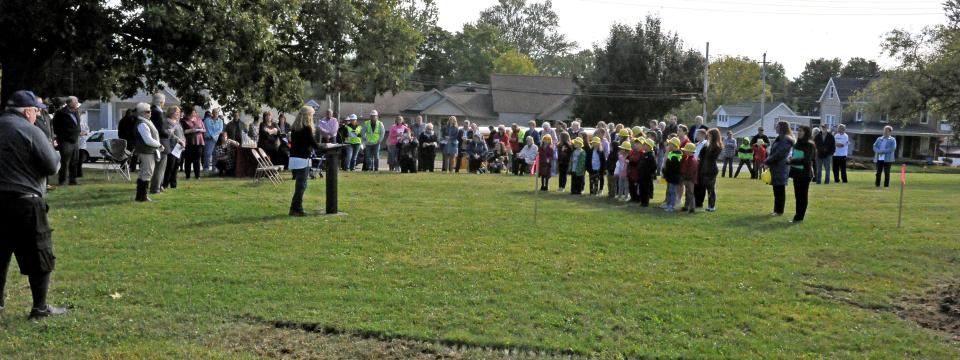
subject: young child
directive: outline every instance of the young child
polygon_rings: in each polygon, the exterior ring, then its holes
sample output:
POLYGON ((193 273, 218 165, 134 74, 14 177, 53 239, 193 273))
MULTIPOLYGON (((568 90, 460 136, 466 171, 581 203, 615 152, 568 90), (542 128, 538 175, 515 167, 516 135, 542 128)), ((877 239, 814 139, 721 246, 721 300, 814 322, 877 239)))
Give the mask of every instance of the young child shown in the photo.
POLYGON ((553 145, 552 138, 548 133, 542 137, 541 144, 539 148, 538 172, 541 182, 541 191, 548 191, 548 186, 552 171, 552 167, 554 163, 555 149, 553 145))
POLYGON ((628 154, 631 149, 631 145, 629 140, 624 140, 619 147, 618 155, 614 174, 617 182, 617 194, 616 199, 622 202, 630 201, 629 194, 629 183, 627 175, 627 158, 628 154))
POLYGON ((587 169, 589 176, 590 195, 595 196, 600 196, 602 191, 602 177, 606 161, 606 157, 603 152, 601 139, 598 137, 593 137, 590 149, 588 149, 586 153, 587 169))
POLYGON ((695 212, 695 198, 694 187, 696 183, 699 167, 699 162, 695 156, 696 148, 696 144, 688 143, 683 149, 683 154, 680 169, 680 175, 681 181, 685 190, 684 203, 682 211, 687 211, 691 214, 695 212))
POLYGON ((737 154, 739 161, 740 159, 735 175, 732 177, 737 178, 743 166, 746 165, 751 175, 751 179, 755 177, 753 169, 751 164, 753 160, 753 150, 750 145, 750 137, 744 137, 741 142, 740 146, 738 147, 737 154))
POLYGON ((638 138, 633 140, 630 152, 626 155, 627 165, 627 172, 629 191, 629 201, 634 202, 640 202, 639 189, 640 175, 640 171, 639 167, 643 154, 641 147, 642 141, 638 138))
POLYGON ((677 202, 678 189, 680 186, 680 159, 684 156, 680 149, 680 138, 675 136, 667 140, 664 144, 663 168, 660 170, 664 180, 667 184, 667 196, 663 199, 663 203, 660 207, 668 211, 672 211, 677 202), (667 174, 667 164, 675 160, 677 164, 671 164, 673 168, 669 174, 667 174))
POLYGON ((767 157, 767 149, 764 140, 758 139, 756 144, 753 147, 753 153, 754 167, 753 172, 758 179, 763 170, 764 166, 764 162, 767 157))
POLYGON ((583 141, 580 137, 573 141, 574 145, 574 150, 572 154, 568 171, 571 176, 571 195, 581 195, 584 187, 584 175, 586 166, 586 155, 583 149, 583 141))
POLYGON ((619 194, 619 182, 616 176, 616 169, 619 159, 619 150, 618 148, 621 142, 613 142, 607 152, 606 165, 604 173, 606 177, 608 199, 615 199, 619 194))
POLYGON ((416 173, 416 160, 418 155, 417 153, 419 145, 416 139, 413 138, 411 129, 407 128, 402 134, 397 144, 398 150, 398 160, 401 173, 416 173))
POLYGON ((651 139, 646 139, 643 143, 641 148, 642 154, 639 164, 639 178, 638 189, 640 205, 647 208, 653 195, 653 183, 656 176, 657 166, 655 154, 653 150, 657 144, 651 139))

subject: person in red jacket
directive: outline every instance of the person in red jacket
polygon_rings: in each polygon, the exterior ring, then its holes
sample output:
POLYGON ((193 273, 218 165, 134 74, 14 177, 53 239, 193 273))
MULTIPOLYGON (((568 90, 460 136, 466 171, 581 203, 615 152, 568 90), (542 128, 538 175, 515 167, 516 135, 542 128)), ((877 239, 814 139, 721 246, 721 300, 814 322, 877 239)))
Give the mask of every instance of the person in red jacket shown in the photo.
POLYGON ((756 143, 753 146, 754 168, 754 172, 759 180, 762 171, 764 166, 763 164, 767 157, 767 149, 764 140, 758 139, 756 143))
POLYGON ((641 148, 642 141, 638 139, 634 139, 631 150, 627 155, 627 173, 630 202, 641 202, 639 187, 640 183, 641 162, 644 154, 641 148))
POLYGON ((683 149, 683 157, 681 161, 680 172, 681 181, 684 188, 684 205, 681 211, 687 211, 691 214, 695 212, 695 203, 694 188, 698 175, 699 164, 694 154, 696 150, 696 145, 692 143, 688 143, 683 149))

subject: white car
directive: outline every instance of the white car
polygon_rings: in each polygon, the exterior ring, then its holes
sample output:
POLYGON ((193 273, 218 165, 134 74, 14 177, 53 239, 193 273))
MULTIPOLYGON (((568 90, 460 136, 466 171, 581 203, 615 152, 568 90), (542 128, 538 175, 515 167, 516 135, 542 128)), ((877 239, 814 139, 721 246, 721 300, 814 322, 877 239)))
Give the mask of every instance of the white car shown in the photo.
POLYGON ((80 162, 94 162, 103 157, 100 150, 104 149, 103 142, 110 139, 118 139, 118 134, 117 130, 96 130, 87 137, 85 148, 80 149, 80 162))

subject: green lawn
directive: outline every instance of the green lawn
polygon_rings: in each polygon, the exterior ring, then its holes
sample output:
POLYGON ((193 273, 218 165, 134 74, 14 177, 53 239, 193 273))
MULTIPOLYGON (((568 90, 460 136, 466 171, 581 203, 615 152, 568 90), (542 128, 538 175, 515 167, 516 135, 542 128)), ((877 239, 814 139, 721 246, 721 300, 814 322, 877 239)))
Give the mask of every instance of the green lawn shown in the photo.
MULTIPOLYGON (((902 299, 960 276, 960 176, 911 173, 906 195, 903 229, 896 229, 898 188, 874 189, 871 173, 854 172, 848 185, 813 186, 806 223, 788 225, 794 204, 789 186, 786 217, 769 218, 773 198, 769 187, 746 179, 720 179, 718 213, 674 214, 594 198, 552 193, 533 195, 534 179, 500 175, 396 174, 341 173, 340 205, 347 217, 286 217, 293 183, 256 186, 245 180, 181 180, 180 188, 154 197, 153 204, 133 203, 134 184, 92 180, 100 175, 90 171, 82 186, 61 188, 50 194, 50 210, 58 259, 50 302, 71 307, 70 314, 38 323, 26 321, 30 290, 14 266, 8 279, 7 308, 0 321, 0 358, 205 358, 279 356, 335 358, 434 357, 486 358, 518 350, 550 355, 567 354, 602 357, 729 358, 960 358, 960 346, 945 334, 925 329, 895 314, 902 299), (272 328, 271 321, 320 325, 336 336, 272 328), (425 347, 423 351, 399 352, 396 343, 425 347), (532 222, 535 197, 539 202, 538 223, 532 222)), ((323 182, 313 181, 305 201, 307 209, 323 210, 323 182)), ((656 201, 662 200, 664 187, 657 184, 656 201)))

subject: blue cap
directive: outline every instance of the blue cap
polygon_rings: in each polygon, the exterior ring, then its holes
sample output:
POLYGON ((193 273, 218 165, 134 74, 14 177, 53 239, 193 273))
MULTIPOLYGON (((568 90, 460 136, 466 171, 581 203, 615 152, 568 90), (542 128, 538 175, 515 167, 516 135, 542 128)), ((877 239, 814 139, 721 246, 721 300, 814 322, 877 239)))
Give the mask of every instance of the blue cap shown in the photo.
POLYGON ((13 93, 7 102, 7 106, 14 107, 34 107, 42 109, 46 109, 47 107, 44 103, 39 102, 35 94, 31 91, 24 90, 20 90, 13 93))

